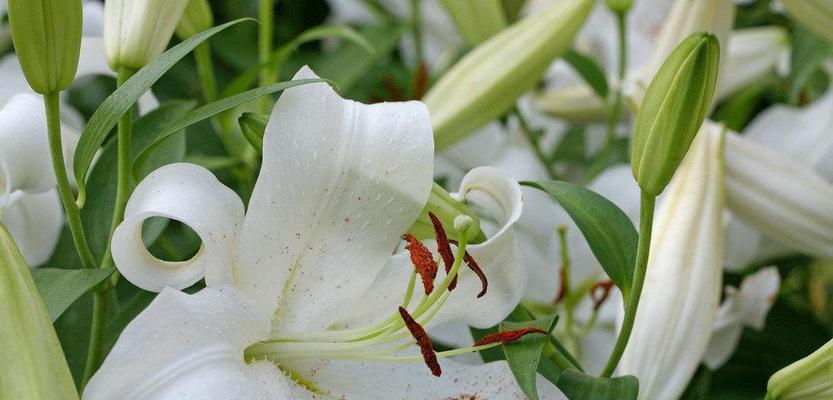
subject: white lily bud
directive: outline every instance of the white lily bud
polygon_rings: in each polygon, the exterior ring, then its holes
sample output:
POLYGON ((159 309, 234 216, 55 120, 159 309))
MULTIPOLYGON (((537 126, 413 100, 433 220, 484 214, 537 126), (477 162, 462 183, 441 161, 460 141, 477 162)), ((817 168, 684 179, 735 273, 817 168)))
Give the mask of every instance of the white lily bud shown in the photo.
POLYGON ((110 67, 115 71, 121 68, 140 69, 163 52, 167 46, 188 4, 189 0, 108 0, 105 4, 105 22, 104 27, 105 49, 110 67))
POLYGON ((833 19, 833 3, 828 0, 782 0, 781 3, 786 10, 795 18, 800 22, 829 41, 833 42, 833 25, 830 24, 833 19))
POLYGON ((770 377, 767 387, 767 400, 794 399, 798 400, 827 399, 833 397, 833 371, 830 367, 833 362, 833 340, 826 344, 808 356, 780 370, 770 377))
POLYGON ((599 97, 589 86, 583 84, 560 89, 551 90, 535 97, 535 104, 540 110, 556 117, 561 118, 574 123, 588 123, 606 121, 610 112, 609 107, 603 98, 599 97))
POLYGON ((722 272, 723 240, 722 216, 724 205, 723 187, 722 126, 706 123, 701 129, 670 186, 668 196, 660 208, 654 227, 646 277, 632 333, 620 364, 619 372, 636 376, 639 380, 639 399, 672 399, 680 396, 699 365, 708 344, 719 301, 722 272))
MULTIPOLYGON (((735 7, 733 1, 719 0, 677 0, 670 12, 664 24, 656 46, 649 62, 645 65, 640 77, 643 86, 647 87, 649 83, 664 61, 679 44, 694 32, 705 31, 712 33, 717 37, 721 49, 720 60, 726 59, 728 37, 734 23, 735 7)), ((725 62, 721 67, 721 76, 725 66, 725 62)))
MULTIPOLYGON (((33 94, 24 93, 12 97, 0 110, 0 207, 5 206, 14 192, 39 193, 47 191, 55 187, 56 183, 49 148, 43 101, 33 94)), ((68 128, 62 137, 64 157, 70 169, 78 137, 68 128)))
POLYGON ((443 5, 449 13, 461 35, 470 46, 475 46, 484 41, 505 27, 507 23, 502 4, 500 0, 441 0, 443 5))
POLYGON ((726 145, 726 177, 727 203, 733 212, 768 236, 793 249, 827 259, 833 259, 833 186, 817 174, 794 161, 741 136, 727 134, 726 145))

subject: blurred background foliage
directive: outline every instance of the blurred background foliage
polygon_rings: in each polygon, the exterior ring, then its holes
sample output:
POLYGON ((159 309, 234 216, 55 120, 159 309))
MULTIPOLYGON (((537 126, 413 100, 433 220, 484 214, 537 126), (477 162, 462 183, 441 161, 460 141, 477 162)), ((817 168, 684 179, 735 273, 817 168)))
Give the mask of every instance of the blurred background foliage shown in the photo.
MULTIPOLYGON (((685 394, 685 399, 761 399, 770 375, 791 362, 808 354, 829 340, 833 332, 833 265, 816 262, 800 255, 751 266, 748 272, 769 265, 777 265, 784 280, 778 300, 769 315, 765 330, 758 332, 746 328, 736 353, 726 365, 715 371, 701 367, 685 394)), ((281 69, 280 80, 288 80, 301 65, 310 64, 321 76, 335 80, 344 96, 364 102, 413 98, 415 73, 403 60, 397 50, 399 39, 407 30, 407 22, 381 19, 377 24, 356 28, 377 50, 372 55, 358 45, 344 40, 314 41, 302 44, 281 69)), ((788 28, 792 44, 791 71, 787 76, 769 75, 719 104, 712 117, 739 132, 762 110, 779 103, 806 105, 826 92, 829 82, 820 67, 823 59, 833 54, 831 45, 782 15, 771 12, 769 1, 765 0, 738 7, 736 26, 740 28, 774 24, 788 28)), ((188 128, 186 134, 174 136, 166 154, 156 154, 147 169, 170 162, 185 160, 207 166, 225 183, 233 187, 237 183, 232 174, 235 161, 226 155, 211 123, 206 121, 188 128)), ((238 24, 211 40, 220 91, 242 73, 258 65, 257 42, 257 24, 238 24)), ((92 295, 88 293, 78 300, 56 321, 55 325, 76 382, 80 382, 88 345, 92 295)), ((275 47, 289 42, 308 29, 327 23, 330 11, 326 0, 281 0, 275 2, 275 47)), ((187 260, 200 249, 199 239, 190 229, 175 221, 153 221, 146 223, 145 230, 164 230, 148 245, 153 254, 169 261, 187 260)), ((107 350, 128 322, 151 302, 155 294, 140 290, 121 278, 110 302, 107 350)), ((193 58, 187 57, 155 84, 152 90, 163 104, 178 99, 201 99, 201 92, 193 58)), ((574 171, 587 171, 594 158, 586 155, 585 128, 574 124, 548 158, 574 171)), ((69 102, 87 118, 115 88, 115 80, 107 77, 89 77, 76 82, 69 94, 69 102)), ((212 7, 218 23, 245 17, 257 18, 257 0, 212 0, 212 7)), ((48 266, 58 268, 81 268, 66 228, 48 266)), ((628 161, 629 146, 625 139, 615 147, 609 163, 628 161)), ((100 160, 92 172, 105 181, 113 170, 100 160)), ((738 285, 744 274, 726 274, 726 284, 738 285)), ((199 284, 187 291, 199 290, 199 284)), ((1 54, 11 49, 0 49, 1 54)))

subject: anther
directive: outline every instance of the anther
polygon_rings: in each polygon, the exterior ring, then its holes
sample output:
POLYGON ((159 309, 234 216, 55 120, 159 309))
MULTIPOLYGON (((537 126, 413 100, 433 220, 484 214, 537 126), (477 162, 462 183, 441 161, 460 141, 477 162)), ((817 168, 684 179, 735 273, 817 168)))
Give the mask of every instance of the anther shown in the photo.
MULTIPOLYGON (((447 273, 450 271, 455 260, 450 246, 448 237, 442 224, 438 217, 433 212, 428 213, 430 219, 431 219, 434 230, 439 253, 443 260, 445 272, 447 273)), ((447 287, 449 291, 453 290, 456 286, 457 282, 457 277, 455 276, 447 287)))
MULTIPOLYGON (((484 272, 479 266, 471 254, 466 250, 464 257, 465 264, 480 278, 482 290, 478 293, 477 298, 484 296, 487 292, 488 288, 488 280, 484 272)), ((451 239, 448 241, 458 247, 458 241, 451 239)))
POLYGON ((400 237, 408 243, 405 247, 409 252, 412 263, 416 271, 420 276, 423 283, 425 295, 429 295, 433 290, 434 286, 434 281, 438 271, 438 266, 430 250, 414 236, 410 234, 404 234, 400 237))
POLYGON ((514 342, 529 334, 537 333, 545 335, 549 335, 549 332, 543 329, 532 327, 531 327, 508 331, 502 331, 487 335, 482 338, 475 343, 475 346, 481 346, 496 343, 506 344, 514 342))
POLYGON ((598 310, 601 306, 608 298, 611 290, 614 284, 612 280, 606 280, 597 282, 591 287, 590 291, 590 295, 594 302, 594 310, 598 310), (601 294, 597 294, 601 289, 601 294))
POLYGON ((423 327, 416 322, 406 309, 400 306, 399 308, 399 312, 406 326, 420 348, 423 358, 426 364, 431 371, 433 375, 439 377, 441 374, 441 369, 436 354, 433 349, 431 341, 423 327))

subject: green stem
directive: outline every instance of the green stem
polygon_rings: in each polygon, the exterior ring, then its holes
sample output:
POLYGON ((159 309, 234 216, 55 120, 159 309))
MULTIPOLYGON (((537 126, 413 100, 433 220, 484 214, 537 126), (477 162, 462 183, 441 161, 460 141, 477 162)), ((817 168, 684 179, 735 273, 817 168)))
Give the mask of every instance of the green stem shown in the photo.
POLYGON ((70 229, 76 250, 82 263, 85 268, 95 268, 95 261, 87 241, 80 217, 80 210, 77 205, 68 179, 63 152, 61 137, 60 112, 60 100, 59 93, 44 94, 49 146, 55 175, 60 196, 67 218, 68 225, 70 229))
POLYGON ((418 64, 424 60, 421 21, 420 4, 420 0, 410 0, 411 27, 414 38, 414 44, 416 55, 416 60, 418 64))
POLYGON ((624 82, 627 70, 627 36, 626 13, 616 13, 617 18, 618 36, 618 72, 617 76, 618 82, 612 94, 611 107, 611 111, 607 123, 606 142, 599 156, 595 159, 588 172, 588 181, 592 179, 604 170, 607 165, 611 150, 616 138, 616 128, 620 120, 623 105, 622 86, 624 82))
MULTIPOLYGON (((259 5, 259 16, 260 20, 258 45, 259 53, 259 62, 261 66, 266 66, 270 58, 273 48, 274 20, 273 0, 260 0, 259 5)), ((274 83, 275 79, 270 68, 262 67, 259 77, 260 86, 265 86, 274 83)))
POLYGON ((537 134, 529 125, 526 119, 516 106, 513 111, 517 118, 520 125, 521 129, 527 137, 536 157, 545 169, 548 175, 549 179, 555 180, 559 180, 559 176, 553 167, 551 161, 544 153, 540 145, 540 141, 537 134))
POLYGON ((208 42, 204 42, 195 48, 194 53, 197 71, 201 82, 204 98, 207 104, 213 101, 217 98, 217 86, 215 73, 210 46, 208 42))
POLYGON ((647 270, 656 197, 642 190, 640 209, 640 230, 633 281, 625 309, 625 314, 621 329, 613 350, 600 376, 605 377, 610 377, 616 368, 628 343, 633 327, 638 306, 647 270))
POLYGON ((93 308, 90 335, 90 339, 84 371, 81 382, 81 390, 82 394, 85 386, 101 364, 103 357, 103 352, 106 322, 109 293, 109 285, 107 289, 94 291, 93 296, 93 308))

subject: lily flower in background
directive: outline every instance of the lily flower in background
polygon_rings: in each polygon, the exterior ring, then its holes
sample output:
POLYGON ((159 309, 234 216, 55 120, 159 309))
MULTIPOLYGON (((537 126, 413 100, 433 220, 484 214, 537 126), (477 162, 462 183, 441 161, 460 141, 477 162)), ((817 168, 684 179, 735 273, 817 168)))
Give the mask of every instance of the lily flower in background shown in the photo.
POLYGON ((639 399, 664 399, 679 398, 696 370, 705 352, 718 307, 722 277, 723 239, 722 219, 724 203, 722 142, 724 128, 718 125, 706 124, 700 131, 672 183, 655 220, 646 276, 633 330, 619 366, 619 373, 637 376, 640 382, 639 399))
MULTIPOLYGON (((125 219, 113 237, 113 257, 124 276, 142 288, 163 291, 124 331, 115 346, 84 392, 85 399, 162 397, 175 394, 203 398, 360 398, 364 399, 473 397, 482 398, 513 398, 522 396, 505 361, 470 367, 442 358, 479 348, 434 353, 424 330, 444 321, 459 321, 484 328, 496 324, 517 305, 525 284, 525 271, 519 259, 513 232, 523 204, 519 184, 490 167, 472 170, 463 180, 458 197, 490 212, 500 227, 481 244, 467 244, 465 232, 473 225, 470 216, 457 217, 453 227, 462 239, 452 254, 441 223, 437 228, 437 246, 447 273, 439 273, 432 251, 412 236, 406 236, 409 252, 393 253, 402 235, 422 212, 432 187, 433 141, 427 107, 417 102, 364 105, 342 99, 323 82, 288 89, 278 100, 263 138, 263 166, 245 216, 242 201, 203 168, 188 164, 170 164, 150 174, 136 189, 129 202, 125 219), (155 215, 184 221, 203 239, 203 249, 194 259, 179 264, 152 258, 140 241, 142 222, 155 215), (205 275, 207 287, 192 296, 176 291, 205 275), (415 289, 416 275, 420 275, 424 290, 415 289)), ((564 398, 553 385, 540 377, 538 384, 543 399, 564 398)), ((295 78, 316 77, 305 67, 295 78)))
POLYGON ((110 0, 105 3, 104 10, 105 14, 104 31, 105 46, 108 63, 113 70, 118 72, 120 68, 135 70, 140 69, 163 52, 166 48, 188 4, 188 0, 110 0))

